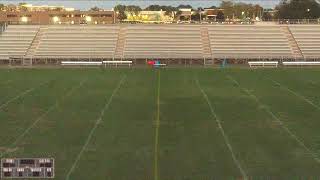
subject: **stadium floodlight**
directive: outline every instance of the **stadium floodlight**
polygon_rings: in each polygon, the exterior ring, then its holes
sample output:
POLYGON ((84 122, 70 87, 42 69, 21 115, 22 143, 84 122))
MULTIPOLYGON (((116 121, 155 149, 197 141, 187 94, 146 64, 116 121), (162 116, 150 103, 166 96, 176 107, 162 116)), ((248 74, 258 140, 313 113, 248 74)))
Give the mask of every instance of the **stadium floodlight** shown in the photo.
POLYGON ((87 22, 91 22, 92 20, 91 16, 86 16, 86 20, 87 22))
POLYGON ((24 22, 28 22, 28 18, 24 16, 22 18, 21 16, 21 21, 24 22))
POLYGON ((55 16, 53 18, 53 22, 55 23, 59 21, 59 17, 55 16))

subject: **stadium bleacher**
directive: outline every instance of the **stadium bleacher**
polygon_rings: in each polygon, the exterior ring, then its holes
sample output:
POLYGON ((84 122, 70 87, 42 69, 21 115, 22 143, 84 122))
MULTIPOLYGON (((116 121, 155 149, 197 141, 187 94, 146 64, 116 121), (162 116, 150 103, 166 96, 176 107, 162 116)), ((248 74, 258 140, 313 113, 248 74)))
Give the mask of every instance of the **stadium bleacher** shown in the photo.
POLYGON ((59 58, 63 59, 70 58, 113 58, 119 27, 117 26, 86 26, 76 25, 74 26, 49 26, 42 36, 38 46, 35 51, 31 56, 38 58, 59 58))
POLYGON ((289 27, 301 51, 305 58, 310 59, 319 59, 320 55, 320 26, 318 25, 290 25, 289 27))
POLYGON ((39 28, 39 26, 24 25, 11 25, 7 27, 7 28, 0 36, 0 59, 9 59, 9 57, 14 57, 19 58, 24 57, 26 53, 32 42, 39 28))
POLYGON ((250 59, 289 58, 293 57, 288 41, 283 32, 281 31, 280 26, 260 26, 250 25, 252 26, 244 25, 228 25, 222 26, 219 25, 215 26, 210 26, 208 27, 210 37, 212 53, 215 58, 236 58, 240 59, 243 58, 250 59))
POLYGON ((76 60, 101 59, 105 60, 148 59, 196 59, 213 58, 217 59, 272 60, 287 59, 294 60, 298 57, 308 59, 320 59, 320 25, 290 25, 288 26, 280 25, 201 25, 129 25, 119 24, 121 25, 57 25, 45 26, 23 25, 9 25, 6 31, 0 34, 0 59, 8 59, 13 57, 27 59, 42 59, 51 58, 62 61, 75 59, 76 60))
POLYGON ((126 58, 203 58, 202 49, 202 45, 200 33, 199 26, 164 25, 165 26, 153 25, 138 25, 134 26, 128 26, 124 53, 126 58))

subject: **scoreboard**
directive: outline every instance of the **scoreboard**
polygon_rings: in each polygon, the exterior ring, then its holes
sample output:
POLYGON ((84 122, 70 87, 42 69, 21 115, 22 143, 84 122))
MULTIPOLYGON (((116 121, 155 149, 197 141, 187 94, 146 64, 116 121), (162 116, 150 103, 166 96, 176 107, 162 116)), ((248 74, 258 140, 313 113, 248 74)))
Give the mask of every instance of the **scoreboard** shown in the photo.
POLYGON ((0 179, 11 178, 54 178, 54 159, 52 158, 4 158, 6 159, 1 159, 1 177, 0 179))

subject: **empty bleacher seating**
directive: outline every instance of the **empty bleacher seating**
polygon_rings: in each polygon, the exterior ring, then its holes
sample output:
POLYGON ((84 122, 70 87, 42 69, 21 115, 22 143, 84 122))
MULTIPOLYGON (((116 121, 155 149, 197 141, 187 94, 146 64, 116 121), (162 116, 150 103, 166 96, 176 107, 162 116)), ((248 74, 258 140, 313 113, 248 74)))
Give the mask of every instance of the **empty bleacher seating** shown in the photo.
POLYGON ((127 33, 124 53, 126 58, 186 58, 190 59, 193 58, 203 58, 202 50, 202 46, 200 30, 199 26, 177 25, 134 25, 127 27, 127 33))
POLYGON ((292 53, 287 39, 284 33, 281 31, 280 26, 275 26, 270 25, 266 26, 246 25, 218 25, 214 26, 208 26, 209 33, 211 44, 212 53, 213 57, 218 58, 238 58, 259 59, 282 58, 292 58, 292 53))
POLYGON ((39 26, 24 25, 11 25, 7 27, 7 29, 1 34, 0 35, 0 59, 9 59, 10 57, 15 58, 19 58, 23 57, 30 46, 39 28, 39 26))
POLYGON ((111 26, 88 26, 75 25, 71 26, 49 26, 45 33, 44 32, 37 48, 34 55, 37 58, 56 58, 60 59, 69 58, 112 58, 114 53, 119 27, 110 25, 111 26))
POLYGON ((122 25, 53 25, 45 26, 21 25, 9 25, 6 31, 0 34, 0 59, 9 59, 9 57, 14 57, 28 59, 49 59, 82 61, 84 59, 122 60, 141 59, 201 59, 205 58, 232 59, 245 59, 249 60, 268 59, 289 59, 298 60, 296 57, 319 59, 320 55, 320 26, 316 25, 289 25, 289 27, 280 25, 181 25, 174 24, 168 25, 122 25))
POLYGON ((318 25, 290 25, 289 27, 296 41, 299 46, 302 53, 306 59, 310 59, 319 58, 320 56, 320 26, 318 25))

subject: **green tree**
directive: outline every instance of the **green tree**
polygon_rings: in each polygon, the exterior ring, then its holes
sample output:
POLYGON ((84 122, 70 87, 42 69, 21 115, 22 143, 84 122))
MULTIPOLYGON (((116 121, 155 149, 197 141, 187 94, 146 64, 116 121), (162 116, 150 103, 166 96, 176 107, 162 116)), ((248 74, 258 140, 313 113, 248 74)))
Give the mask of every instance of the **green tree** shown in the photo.
POLYGON ((18 5, 20 9, 20 10, 25 11, 29 10, 24 6, 28 4, 24 2, 21 3, 18 4, 18 5))
POLYGON ((311 19, 315 19, 320 17, 320 4, 318 3, 314 0, 283 0, 276 8, 277 12, 276 17, 282 19, 306 19, 304 18, 311 19))
POLYGON ((181 5, 177 6, 178 9, 192 9, 192 6, 190 5, 179 4, 181 5))
POLYGON ((125 5, 121 5, 121 4, 116 6, 115 5, 114 10, 117 14, 117 18, 121 21, 127 18, 126 14, 125 13, 126 7, 125 5))
POLYGON ((1 3, 0 5, 0 9, 1 11, 5 9, 5 5, 1 3))
POLYGON ((220 3, 220 8, 224 9, 224 15, 228 17, 228 18, 232 18, 234 16, 238 18, 254 17, 259 16, 263 10, 263 9, 260 5, 256 4, 249 4, 241 2, 237 3, 235 3, 231 1, 222 1, 221 5, 220 3))
POLYGON ((99 11, 103 9, 98 8, 100 7, 95 6, 89 9, 92 11, 99 11))
POLYGON ((127 5, 125 10, 133 16, 134 15, 138 15, 141 10, 142 12, 142 9, 138 6, 133 5, 129 5, 128 7, 127 5))
POLYGON ((163 8, 159 5, 151 5, 147 7, 143 10, 150 11, 159 11, 163 8))
POLYGON ((273 18, 270 12, 263 12, 262 19, 264 21, 271 21, 273 18))
POLYGON ((223 12, 222 11, 218 11, 216 18, 218 22, 222 22, 225 21, 225 17, 223 12))

